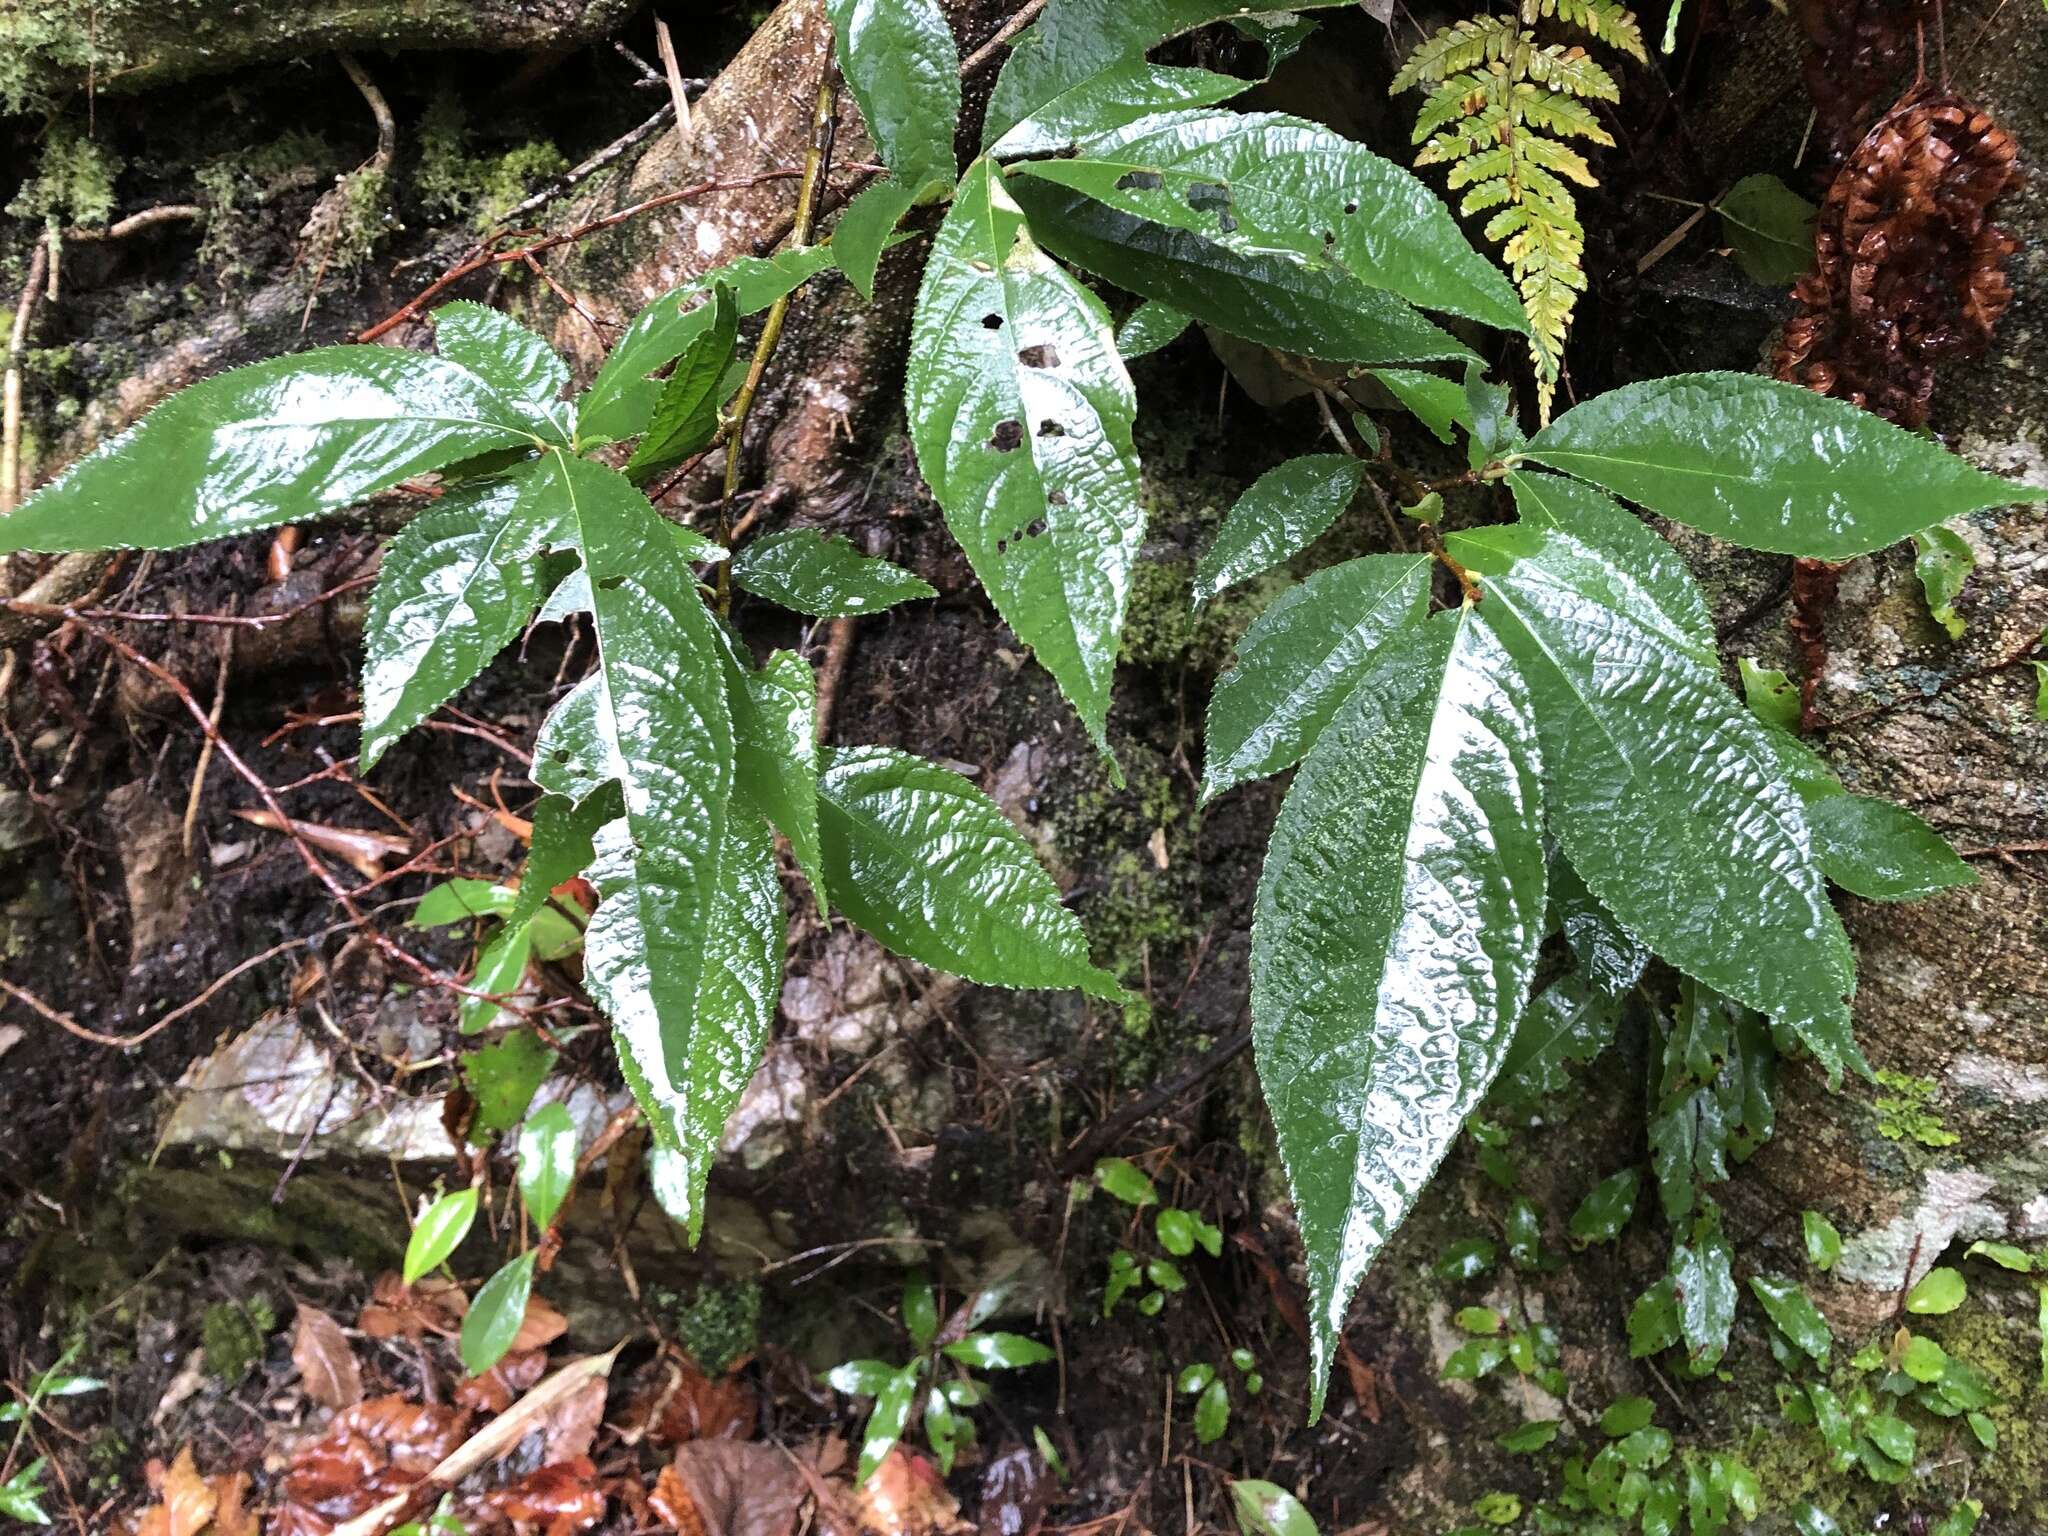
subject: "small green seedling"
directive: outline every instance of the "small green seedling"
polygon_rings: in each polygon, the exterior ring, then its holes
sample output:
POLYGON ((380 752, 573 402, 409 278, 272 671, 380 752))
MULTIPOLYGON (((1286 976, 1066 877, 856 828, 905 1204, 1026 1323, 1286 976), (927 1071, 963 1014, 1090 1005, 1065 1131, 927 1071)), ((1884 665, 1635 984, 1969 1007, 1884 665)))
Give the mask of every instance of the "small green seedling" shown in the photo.
MULTIPOLYGON (((966 1411, 983 1403, 987 1390, 974 1374, 980 1370, 1021 1368, 1053 1360, 1054 1351, 1038 1341, 1011 1332, 976 1331, 985 1302, 979 1298, 943 1330, 930 1277, 918 1271, 904 1283, 900 1317, 916 1353, 899 1365, 876 1359, 852 1359, 823 1374, 823 1380, 840 1393, 874 1399, 864 1427, 857 1477, 864 1483, 903 1438, 921 1399, 925 1438, 943 1476, 950 1473, 959 1449, 974 1442, 976 1430, 966 1411), (963 1331, 949 1339, 955 1321, 963 1331)), ((1050 1442, 1041 1432, 1034 1435, 1041 1454, 1059 1477, 1065 1472, 1050 1442)))

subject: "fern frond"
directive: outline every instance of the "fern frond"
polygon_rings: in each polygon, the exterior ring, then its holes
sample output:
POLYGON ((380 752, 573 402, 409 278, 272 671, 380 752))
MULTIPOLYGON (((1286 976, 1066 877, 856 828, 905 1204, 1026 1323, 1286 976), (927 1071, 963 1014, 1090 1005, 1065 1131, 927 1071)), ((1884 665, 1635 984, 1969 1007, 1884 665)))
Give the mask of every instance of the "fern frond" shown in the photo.
POLYGON ((1389 90, 1396 95, 1418 83, 1441 81, 1450 75, 1500 60, 1519 35, 1511 20, 1491 16, 1465 20, 1442 30, 1420 44, 1398 72, 1389 90))
POLYGON ((1620 98, 1619 87, 1608 72, 1580 48, 1552 45, 1530 51, 1526 69, 1527 76, 1558 91, 1582 98, 1618 102, 1620 98))
POLYGON ((1592 109, 1572 98, 1545 92, 1537 86, 1525 82, 1514 87, 1513 107, 1523 122, 1534 128, 1554 134, 1584 138, 1604 146, 1613 146, 1614 140, 1600 124, 1592 109))
POLYGON ((1537 20, 1553 18, 1586 31, 1596 39, 1629 53, 1640 62, 1648 62, 1641 29, 1634 15, 1616 0, 1523 0, 1522 14, 1525 25, 1533 25, 1537 20))
POLYGON ((1539 416, 1548 422, 1576 303, 1587 286, 1584 264, 1585 235, 1572 188, 1598 184, 1585 156, 1567 140, 1613 145, 1590 102, 1620 100, 1613 76, 1580 46, 1538 42, 1531 28, 1545 19, 1573 26, 1640 59, 1647 58, 1637 20, 1618 0, 1521 0, 1514 17, 1467 20, 1441 30, 1414 52, 1393 83, 1396 92, 1421 83, 1430 89, 1414 127, 1417 166, 1448 165, 1447 189, 1458 192, 1461 215, 1491 214, 1483 230, 1487 241, 1502 244, 1502 260, 1522 299, 1530 327, 1529 347, 1537 378, 1539 416))
MULTIPOLYGON (((1466 72, 1448 78, 1431 93, 1418 116, 1412 142, 1422 143, 1445 124, 1459 117, 1479 114, 1496 105, 1496 92, 1508 89, 1505 75, 1496 76, 1487 72, 1466 72)), ((1503 113, 1506 109, 1504 104, 1498 104, 1503 113)))

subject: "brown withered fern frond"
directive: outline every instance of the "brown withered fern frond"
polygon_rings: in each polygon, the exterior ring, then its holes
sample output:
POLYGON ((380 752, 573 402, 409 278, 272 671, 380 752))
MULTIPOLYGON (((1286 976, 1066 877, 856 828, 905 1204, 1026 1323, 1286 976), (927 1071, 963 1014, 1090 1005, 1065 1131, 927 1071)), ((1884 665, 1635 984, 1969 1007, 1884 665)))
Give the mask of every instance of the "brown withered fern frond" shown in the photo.
POLYGON ((1832 177, 1918 64, 1926 31, 1938 25, 1934 0, 1799 0, 1797 19, 1808 44, 1804 62, 1805 82, 1816 113, 1815 129, 1820 151, 1819 167, 1822 180, 1832 177))
POLYGON ((1922 85, 1881 118, 1852 152, 1823 201, 1816 231, 1816 267, 1793 290, 1800 310, 1786 328, 1775 359, 1777 376, 1864 406, 1910 429, 1926 424, 1938 365, 1983 350, 2013 297, 2004 267, 2018 243, 1990 220, 1994 204, 2020 185, 2016 143, 1989 114, 1948 92, 1922 85))
MULTIPOLYGON (((1774 357, 1775 376, 1856 404, 1911 430, 1927 424, 1939 365, 1984 350, 2013 296, 2005 268, 2018 243, 1991 221, 1995 204, 2022 184, 2016 143, 1990 114, 1919 74, 1906 95, 1857 138, 1825 194, 1816 225, 1814 269, 1796 284, 1797 313, 1787 324, 1774 357)), ((1825 621, 1837 589, 1837 568, 1816 560, 1794 562, 1792 631, 1802 659, 1801 725, 1814 726, 1816 689, 1827 664, 1825 621)), ((1843 75, 1829 81, 1837 91, 1824 108, 1819 86, 1813 92, 1824 125, 1830 113, 1858 111, 1866 82, 1843 75)), ((1862 62, 1874 71, 1884 59, 1879 31, 1864 29, 1862 62)), ((1877 0, 1840 5, 1845 27, 1862 25, 1877 0)), ((1914 38, 1916 62, 1924 45, 1914 38)))

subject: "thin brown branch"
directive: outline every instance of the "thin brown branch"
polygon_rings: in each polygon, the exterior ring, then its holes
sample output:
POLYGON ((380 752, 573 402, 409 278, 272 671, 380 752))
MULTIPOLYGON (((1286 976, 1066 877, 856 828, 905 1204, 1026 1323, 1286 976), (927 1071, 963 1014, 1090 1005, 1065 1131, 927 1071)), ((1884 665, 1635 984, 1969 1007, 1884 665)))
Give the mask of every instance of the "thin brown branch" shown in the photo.
POLYGON ((654 210, 722 192, 742 191, 777 180, 796 179, 803 174, 801 169, 774 169, 745 177, 708 180, 674 192, 662 194, 511 250, 479 252, 451 267, 398 310, 357 334, 357 342, 370 342, 420 315, 424 307, 455 284, 494 265, 526 262, 531 257, 576 242, 654 210))

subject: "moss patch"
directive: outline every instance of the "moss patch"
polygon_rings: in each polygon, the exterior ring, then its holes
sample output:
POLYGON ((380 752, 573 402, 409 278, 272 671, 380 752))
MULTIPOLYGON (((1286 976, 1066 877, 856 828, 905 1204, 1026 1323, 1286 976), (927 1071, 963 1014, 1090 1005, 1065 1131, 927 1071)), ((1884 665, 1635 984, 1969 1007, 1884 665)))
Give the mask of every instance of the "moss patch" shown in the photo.
POLYGON ((206 1371, 226 1388, 241 1384, 262 1356, 267 1338, 276 1329, 276 1315, 269 1301, 260 1295, 244 1300, 221 1302, 208 1307, 202 1318, 202 1338, 206 1371))

